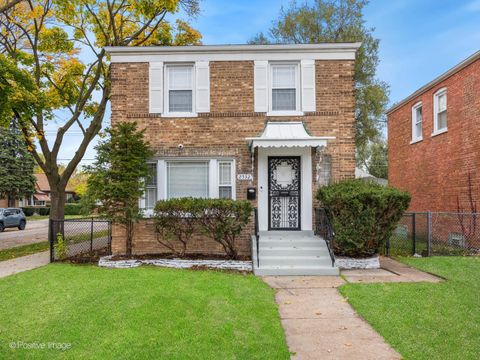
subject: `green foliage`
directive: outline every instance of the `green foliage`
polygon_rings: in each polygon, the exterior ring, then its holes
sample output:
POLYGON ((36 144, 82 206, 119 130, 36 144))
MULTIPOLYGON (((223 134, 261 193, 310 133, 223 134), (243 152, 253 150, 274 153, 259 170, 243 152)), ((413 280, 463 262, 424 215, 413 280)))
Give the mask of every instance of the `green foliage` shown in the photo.
POLYGON ((134 222, 142 217, 142 213, 138 206, 138 200, 143 194, 145 187, 145 179, 150 176, 147 161, 154 155, 149 146, 144 139, 144 130, 138 131, 136 123, 117 123, 113 129, 107 129, 108 137, 100 141, 96 148, 97 153, 94 164, 86 168, 89 177, 87 181, 87 197, 95 210, 101 215, 126 228, 127 238, 127 254, 131 255, 134 222))
POLYGON ((36 214, 43 216, 48 216, 50 212, 50 207, 41 207, 35 206, 37 207, 22 207, 23 213, 24 211, 25 216, 32 216, 36 214))
POLYGON ((387 144, 384 140, 376 139, 376 140, 369 142, 363 146, 357 158, 357 163, 358 163, 364 166, 368 173, 378 178, 387 179, 388 177, 388 151, 387 144))
POLYGON ((32 157, 28 152, 24 141, 20 132, 12 125, 7 129, 0 127, 0 198, 18 199, 24 196, 30 196, 35 190, 35 178, 33 174, 34 162, 32 157))
POLYGON ((31 207, 22 207, 22 210, 25 215, 25 216, 29 217, 27 216, 33 216, 35 213, 35 208, 31 207))
MULTIPOLYGON (((182 199, 172 199, 157 202, 155 209, 155 221, 158 230, 166 234, 168 239, 176 238, 181 241, 184 246, 183 251, 185 251, 189 239, 196 230, 203 233, 222 245, 225 252, 228 257, 234 259, 238 258, 238 250, 235 243, 236 239, 243 229, 248 224, 253 208, 249 201, 243 200, 217 199, 191 198, 184 198, 182 199)), ((169 248, 174 247, 173 244, 169 244, 169 248)))
POLYGON ((57 240, 55 244, 54 245, 54 249, 57 256, 59 260, 64 260, 66 259, 68 255, 67 246, 61 233, 57 233, 56 240, 57 240))
POLYGON ((64 212, 65 210, 65 215, 82 215, 83 213, 81 204, 73 203, 66 203, 65 205, 64 212))
POLYGON ((36 211, 39 215, 44 216, 48 216, 50 213, 50 207, 38 207, 36 211))
POLYGON ((367 257, 378 253, 380 248, 392 234, 396 225, 408 207, 410 200, 410 194, 390 187, 384 187, 372 182, 365 182, 361 180, 350 180, 319 188, 317 198, 326 209, 332 221, 335 232, 334 250, 336 255, 354 257, 367 257))
POLYGON ((366 26, 363 14, 364 8, 368 4, 368 0, 315 0, 311 2, 300 2, 292 1, 286 9, 282 7, 278 19, 274 20, 268 34, 259 33, 249 42, 258 44, 275 43, 363 42, 358 51, 355 64, 356 126, 356 136, 357 152, 362 152, 367 141, 379 138, 384 122, 384 115, 388 101, 388 85, 376 78, 376 71, 379 61, 378 50, 380 41, 373 36, 374 29, 366 26))

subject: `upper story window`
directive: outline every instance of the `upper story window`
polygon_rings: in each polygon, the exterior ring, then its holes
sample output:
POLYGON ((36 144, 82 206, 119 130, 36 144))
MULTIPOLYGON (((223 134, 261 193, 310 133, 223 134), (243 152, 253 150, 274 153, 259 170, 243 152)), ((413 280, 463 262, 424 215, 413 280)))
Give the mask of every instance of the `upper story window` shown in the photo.
POLYGON ((434 94, 434 131, 432 135, 440 134, 447 131, 447 89, 443 88, 438 91, 434 94))
POLYGON ((185 114, 190 114, 194 113, 194 65, 166 65, 166 109, 169 114, 176 114, 180 115, 185 114))
POLYGON ((271 78, 271 99, 270 106, 271 104, 270 112, 292 112, 299 111, 299 97, 300 93, 299 84, 299 64, 271 64, 271 78))
POLYGON ((423 136, 422 132, 423 116, 422 104, 423 103, 419 102, 412 107, 412 143, 415 142, 422 140, 423 136))

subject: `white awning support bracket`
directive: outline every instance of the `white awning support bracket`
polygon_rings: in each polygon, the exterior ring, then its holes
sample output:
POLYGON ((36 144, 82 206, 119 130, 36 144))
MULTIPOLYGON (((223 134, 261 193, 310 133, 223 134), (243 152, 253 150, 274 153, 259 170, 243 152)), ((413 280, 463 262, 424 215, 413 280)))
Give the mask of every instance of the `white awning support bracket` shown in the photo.
POLYGON ((327 145, 327 140, 336 139, 332 136, 318 137, 309 136, 304 126, 303 122, 268 122, 261 136, 257 137, 246 138, 252 152, 253 152, 256 147, 261 148, 279 148, 284 147, 288 148, 297 147, 323 147, 327 145))

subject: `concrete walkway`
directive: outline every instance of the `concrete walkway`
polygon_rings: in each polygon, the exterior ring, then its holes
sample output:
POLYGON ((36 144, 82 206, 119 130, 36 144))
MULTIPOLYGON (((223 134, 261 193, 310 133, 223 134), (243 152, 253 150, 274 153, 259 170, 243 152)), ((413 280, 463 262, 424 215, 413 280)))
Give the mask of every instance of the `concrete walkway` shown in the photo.
POLYGON ((0 262, 0 278, 1 278, 21 272, 37 268, 48 264, 50 259, 49 251, 44 251, 46 252, 42 252, 30 255, 24 256, 10 260, 0 262))
POLYGON ((278 305, 282 324, 285 331, 288 347, 293 354, 292 359, 379 360, 401 359, 400 355, 365 321, 360 317, 339 293, 336 288, 347 282, 361 283, 378 282, 438 282, 443 280, 388 258, 381 258, 381 269, 363 270, 347 270, 341 272, 342 277, 330 276, 271 276, 263 277, 264 281, 276 290, 276 301, 278 305))
POLYGON ((345 282, 340 277, 324 276, 284 276, 282 277, 263 277, 264 281, 276 290, 276 301, 279 306, 281 321, 285 331, 288 347, 293 354, 292 359, 331 359, 380 360, 401 359, 400 355, 388 345, 380 335, 374 331, 368 323, 359 317, 347 302, 338 292, 336 288, 345 282))

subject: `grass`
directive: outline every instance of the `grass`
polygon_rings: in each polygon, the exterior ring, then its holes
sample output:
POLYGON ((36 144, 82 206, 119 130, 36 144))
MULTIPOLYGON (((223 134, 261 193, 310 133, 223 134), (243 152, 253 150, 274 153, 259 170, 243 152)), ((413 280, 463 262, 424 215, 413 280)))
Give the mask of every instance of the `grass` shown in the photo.
POLYGON ((407 359, 430 359, 434 358, 451 359, 480 359, 480 281, 480 257, 433 257, 418 259, 401 257, 401 261, 418 268, 444 277, 448 280, 439 284, 424 283, 347 284, 340 288, 341 293, 345 296, 359 314, 365 318, 389 343, 407 359))
MULTIPOLYGON (((49 215, 30 215, 32 216, 26 216, 27 222, 30 221, 42 220, 49 219, 49 215)), ((75 219, 86 218, 90 218, 89 216, 81 215, 65 215, 64 218, 67 219, 75 219)))
POLYGON ((0 338, 0 358, 55 359, 270 359, 289 359, 289 354, 280 321, 273 290, 256 276, 208 271, 179 270, 144 267, 132 269, 105 269, 87 265, 52 264, 45 267, 0 279, 0 338), (45 349, 31 350, 10 348, 9 343, 19 341, 30 343, 70 343, 72 348, 66 350, 45 349))
POLYGON ((49 248, 49 241, 42 241, 44 242, 35 243, 16 247, 2 250, 0 250, 0 261, 8 260, 40 252, 47 251, 49 248))

